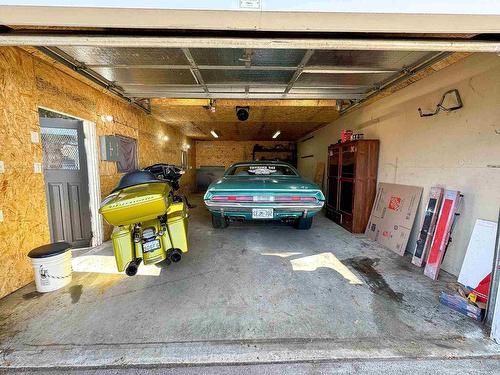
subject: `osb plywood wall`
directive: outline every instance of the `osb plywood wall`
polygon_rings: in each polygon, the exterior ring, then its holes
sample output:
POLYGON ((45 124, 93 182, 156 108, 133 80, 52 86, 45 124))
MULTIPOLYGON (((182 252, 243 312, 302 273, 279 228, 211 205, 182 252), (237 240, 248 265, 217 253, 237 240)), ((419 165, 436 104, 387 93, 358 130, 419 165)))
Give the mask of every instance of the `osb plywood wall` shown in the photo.
MULTIPOLYGON (((162 122, 112 96, 107 95, 19 48, 0 48, 0 161, 4 162, 5 170, 0 176, 0 208, 3 212, 4 220, 0 224, 0 252, 3 258, 0 276, 0 298, 31 281, 33 276, 29 260, 26 255, 32 248, 50 242, 43 174, 34 174, 34 162, 42 162, 41 145, 31 143, 30 132, 40 132, 38 107, 42 107, 96 123, 97 135, 119 134, 138 139, 139 166, 160 162, 180 163, 181 145, 192 142, 162 122), (114 123, 104 122, 99 118, 103 113, 114 116, 114 123), (164 135, 169 137, 168 141, 161 140, 164 135)), ((117 172, 115 163, 100 161, 101 191, 103 196, 107 195, 121 177, 117 172)), ((194 169, 183 177, 184 189, 188 189, 194 182, 194 169)), ((190 151, 190 164, 195 165, 194 146, 190 151)), ((106 234, 111 232, 107 227, 106 234)))
MULTIPOLYGON (((198 168, 202 166, 222 166, 227 167, 236 162, 252 160, 252 151, 255 144, 267 147, 278 145, 288 146, 290 142, 268 141, 196 141, 196 167, 198 168)), ((282 158, 284 153, 269 153, 264 155, 269 159, 274 158, 282 158)), ((285 156, 290 154, 286 153, 285 156)))

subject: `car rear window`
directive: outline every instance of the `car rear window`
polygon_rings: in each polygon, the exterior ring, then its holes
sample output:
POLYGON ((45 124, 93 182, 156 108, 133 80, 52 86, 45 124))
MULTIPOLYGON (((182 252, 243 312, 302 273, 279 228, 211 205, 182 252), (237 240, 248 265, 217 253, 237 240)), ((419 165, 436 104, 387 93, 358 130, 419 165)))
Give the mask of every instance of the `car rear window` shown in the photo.
POLYGON ((295 170, 288 166, 284 165, 278 165, 255 164, 251 165, 239 165, 232 167, 227 171, 226 175, 241 176, 292 176, 297 176, 295 170))

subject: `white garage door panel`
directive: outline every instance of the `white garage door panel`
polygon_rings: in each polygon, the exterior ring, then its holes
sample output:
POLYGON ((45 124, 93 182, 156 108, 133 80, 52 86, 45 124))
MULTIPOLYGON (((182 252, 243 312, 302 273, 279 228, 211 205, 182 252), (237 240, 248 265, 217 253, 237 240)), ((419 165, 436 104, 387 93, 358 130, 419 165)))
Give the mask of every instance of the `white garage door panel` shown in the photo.
MULTIPOLYGON (((261 10, 265 12, 317 12, 352 13, 424 14, 478 14, 485 15, 500 14, 500 3, 495 0, 445 0, 429 2, 396 2, 392 0, 323 0, 308 2, 291 2, 287 0, 212 0, 208 2, 204 0, 193 0, 181 2, 174 0, 144 0, 138 4, 136 0, 105 0, 101 1, 89 0, 79 0, 77 7, 155 9, 198 10, 261 10)), ((36 6, 76 6, 74 0, 2 0, 0 4, 11 5, 36 6)))
POLYGON ((147 28, 167 28, 245 30, 300 31, 363 32, 466 33, 494 33, 500 31, 500 3, 495 0, 479 0, 474 2, 463 0, 456 0, 416 2, 395 2, 391 0, 355 1, 340 0, 305 2, 293 2, 282 0, 239 0, 189 1, 182 2, 174 1, 151 0, 139 2, 130 0, 81 0, 75 5, 74 1, 66 0, 1 0, 0 5, 0 23, 9 25, 34 25, 147 28))

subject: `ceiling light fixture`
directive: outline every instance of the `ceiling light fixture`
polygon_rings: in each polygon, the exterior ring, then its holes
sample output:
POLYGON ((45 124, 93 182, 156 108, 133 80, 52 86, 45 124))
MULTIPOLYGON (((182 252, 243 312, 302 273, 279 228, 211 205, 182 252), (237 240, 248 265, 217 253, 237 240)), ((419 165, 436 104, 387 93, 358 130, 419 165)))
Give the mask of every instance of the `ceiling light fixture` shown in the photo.
POLYGON ((170 138, 166 135, 165 135, 160 138, 164 141, 168 141, 169 139, 170 138))
POLYGON ((274 139, 275 139, 282 133, 279 131, 280 130, 276 131, 272 137, 274 139))
POLYGON ((215 138, 218 138, 219 137, 217 133, 213 130, 210 131, 211 135, 215 138))

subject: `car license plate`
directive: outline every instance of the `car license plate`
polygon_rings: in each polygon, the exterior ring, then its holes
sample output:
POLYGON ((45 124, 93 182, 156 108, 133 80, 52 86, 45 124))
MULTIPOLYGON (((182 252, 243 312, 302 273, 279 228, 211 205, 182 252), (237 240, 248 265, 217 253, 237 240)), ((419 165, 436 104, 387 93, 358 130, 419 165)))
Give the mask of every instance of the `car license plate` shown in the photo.
POLYGON ((256 208, 252 209, 252 218, 255 219, 273 219, 273 209, 271 208, 267 208, 263 209, 259 208, 256 208))
POLYGON ((256 202, 270 202, 274 201, 274 196, 253 196, 253 201, 256 202))
POLYGON ((154 241, 150 241, 143 243, 143 251, 144 253, 151 252, 155 250, 160 248, 160 240, 152 240, 154 241))

